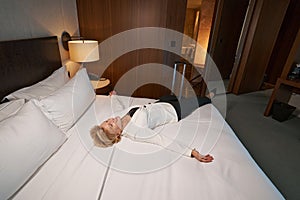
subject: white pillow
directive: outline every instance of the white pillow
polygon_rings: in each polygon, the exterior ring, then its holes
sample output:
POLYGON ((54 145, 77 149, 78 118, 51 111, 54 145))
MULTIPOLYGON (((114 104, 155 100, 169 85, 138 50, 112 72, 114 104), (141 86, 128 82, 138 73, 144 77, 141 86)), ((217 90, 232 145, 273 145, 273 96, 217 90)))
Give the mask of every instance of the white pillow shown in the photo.
POLYGON ((12 93, 5 97, 9 100, 16 99, 24 99, 28 100, 33 99, 37 99, 45 97, 64 85, 69 79, 67 71, 65 66, 62 66, 51 74, 50 76, 43 80, 31 86, 23 88, 12 93))
POLYGON ((32 101, 30 101, 24 105, 17 114, 0 122, 0 195, 0 199, 7 199, 17 191, 34 173, 63 143, 66 138, 65 134, 54 125, 40 110, 32 101))
POLYGON ((39 100, 34 101, 41 109, 48 118, 62 130, 65 132, 67 132, 81 116, 87 109, 91 104, 95 98, 95 93, 89 79, 85 67, 84 69, 79 70, 73 78, 62 87, 47 97, 39 100))
POLYGON ((17 99, 19 100, 15 100, 0 104, 0 121, 1 121, 13 115, 18 112, 23 105, 24 105, 25 101, 24 99, 17 99))

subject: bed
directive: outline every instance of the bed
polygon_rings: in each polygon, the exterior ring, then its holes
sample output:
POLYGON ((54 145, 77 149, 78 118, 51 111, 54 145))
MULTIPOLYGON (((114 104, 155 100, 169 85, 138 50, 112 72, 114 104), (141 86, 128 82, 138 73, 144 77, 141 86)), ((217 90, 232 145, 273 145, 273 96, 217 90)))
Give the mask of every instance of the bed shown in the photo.
MULTIPOLYGON (((59 54, 54 53, 49 64, 49 53, 40 50, 31 55, 44 61, 35 63, 29 63, 30 69, 39 68, 41 62, 51 71, 44 73, 35 73, 30 79, 31 83, 24 81, 21 85, 13 80, 1 79, 1 99, 9 99, 0 106, 0 199, 12 199, 16 200, 33 199, 161 199, 274 199, 285 199, 282 195, 258 166, 213 104, 209 104, 201 107, 179 123, 175 123, 165 126, 163 132, 168 137, 180 140, 182 135, 174 134, 178 129, 186 133, 183 138, 190 138, 188 145, 202 149, 208 130, 214 130, 215 126, 222 127, 220 136, 209 153, 213 155, 215 159, 212 163, 201 163, 191 158, 184 157, 177 153, 166 151, 159 146, 134 142, 126 138, 113 147, 103 149, 95 147, 89 133, 90 128, 111 116, 119 114, 132 105, 141 105, 154 102, 154 99, 119 96, 109 96, 95 95, 85 68, 81 69, 72 79, 68 78, 66 68, 60 64, 59 54), (5 89, 10 84, 9 90, 5 89)), ((53 51, 58 52, 57 37, 48 37, 28 40, 30 47, 39 46, 47 49, 47 45, 54 46, 53 51)), ((6 75, 10 72, 8 65, 14 57, 10 55, 9 59, 2 59, 1 67, 6 67, 6 75)), ((23 45, 21 41, 13 41, 14 46, 23 45)), ((29 59, 21 59, 23 64, 29 59)), ((12 72, 18 74, 18 69, 12 72)), ((10 64, 9 68, 15 67, 10 64)))

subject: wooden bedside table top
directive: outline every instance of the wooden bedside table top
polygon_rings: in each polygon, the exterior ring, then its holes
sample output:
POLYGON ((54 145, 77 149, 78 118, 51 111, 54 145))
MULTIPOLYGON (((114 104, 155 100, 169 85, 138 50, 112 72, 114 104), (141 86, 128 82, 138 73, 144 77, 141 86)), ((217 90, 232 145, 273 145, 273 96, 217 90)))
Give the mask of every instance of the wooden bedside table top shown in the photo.
POLYGON ((110 84, 110 80, 108 79, 103 80, 99 79, 101 80, 91 80, 91 83, 93 87, 95 90, 98 89, 103 88, 109 85, 110 84))

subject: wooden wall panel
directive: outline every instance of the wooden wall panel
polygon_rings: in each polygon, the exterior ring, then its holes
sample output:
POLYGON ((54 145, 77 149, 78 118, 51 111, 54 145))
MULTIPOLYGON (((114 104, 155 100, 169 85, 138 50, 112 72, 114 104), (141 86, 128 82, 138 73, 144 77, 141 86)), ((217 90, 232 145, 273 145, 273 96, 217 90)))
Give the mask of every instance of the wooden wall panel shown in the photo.
POLYGON ((187 0, 168 0, 167 8, 166 13, 166 27, 170 29, 172 29, 178 31, 182 33, 184 32, 184 27, 186 11, 187 4, 187 0))
POLYGON ((106 70, 103 75, 105 77, 109 78, 111 81, 114 86, 118 80, 126 73, 131 69, 137 66, 138 60, 138 51, 132 51, 121 56, 114 61, 106 70))
POLYGON ((138 23, 139 27, 166 27, 166 19, 167 15, 165 14, 166 12, 168 0, 156 0, 146 1, 140 0, 138 3, 138 23))
MULTIPOLYGON (((97 39, 100 43, 106 39, 120 32, 140 27, 161 27, 168 28, 183 32, 186 6, 186 0, 148 0, 150 1, 140 0, 77 0, 77 5, 80 31, 81 35, 87 38, 97 39)), ((173 65, 174 61, 179 58, 170 56, 168 52, 145 49, 128 53, 115 60, 106 70, 103 75, 111 80, 113 86, 115 85, 121 76, 136 66, 150 62, 173 65)), ((161 95, 165 94, 167 90, 165 88, 154 86, 155 90, 155 94, 150 88, 149 84, 145 89, 141 88, 135 92, 136 95, 156 98, 161 95)), ((141 80, 148 74, 139 74, 137 81, 141 80)), ((163 70, 160 74, 164 74, 163 70)))
POLYGON ((266 80, 265 80, 267 83, 275 85, 277 79, 281 74, 285 65, 285 63, 287 59, 291 48, 295 39, 300 26, 300 1, 298 0, 291 0, 289 5, 280 31, 278 35, 278 38, 274 47, 266 73, 266 80))
POLYGON ((170 94, 171 92, 171 90, 170 89, 160 85, 156 84, 145 84, 144 86, 139 88, 135 90, 132 96, 135 97, 140 97, 141 95, 141 93, 144 98, 152 98, 157 95, 157 91, 161 91, 161 90, 165 91, 165 94, 170 94), (146 93, 143 91, 150 91, 146 93))
MULTIPOLYGON (((174 1, 170 0, 168 1, 167 10, 166 27, 173 30, 183 33, 184 33, 184 28, 185 18, 186 14, 187 0, 178 0, 174 1)), ((179 61, 183 58, 170 52, 165 52, 164 57, 164 64, 173 67, 174 63, 174 62, 179 61)), ((179 43, 178 45, 177 43, 175 48, 180 48, 181 50, 182 44, 183 43, 179 43)))
POLYGON ((267 68, 270 57, 279 31, 288 6, 289 4, 289 0, 257 0, 255 9, 247 38, 239 67, 235 84, 232 91, 236 94, 251 92, 260 90, 264 79, 265 72, 267 68))
MULTIPOLYGON (((139 54, 138 57, 139 61, 138 64, 141 65, 149 63, 155 63, 162 64, 163 57, 164 51, 157 49, 142 49, 144 50, 139 50, 139 54)), ((169 91, 164 89, 164 88, 154 84, 152 89, 150 89, 150 85, 143 87, 142 87, 137 91, 136 91, 134 95, 137 96, 153 97, 156 98, 168 92, 169 91), (146 93, 144 92, 147 91, 146 93)), ((147 80, 153 78, 153 80, 157 78, 160 80, 164 80, 163 79, 164 70, 162 69, 158 71, 149 71, 149 73, 146 71, 137 74, 137 82, 142 84, 144 80, 147 80), (148 77, 151 76, 153 77, 148 77)))
MULTIPOLYGON (((153 0, 151 1, 139 1, 138 9, 139 11, 138 23, 139 27, 161 27, 166 28, 166 21, 167 15, 165 14, 167 7, 168 0, 153 0)), ((156 49, 142 49, 138 51, 138 61, 137 66, 149 63, 163 63, 163 56, 164 52, 160 50, 156 49)), ((163 87, 156 84, 147 84, 141 87, 134 92, 133 96, 139 96, 156 98, 162 95, 166 92, 163 87)), ((146 71, 137 74, 137 83, 143 83, 144 80, 147 80, 149 75, 152 75, 156 72, 152 71, 148 73, 146 71)), ((161 79, 162 78, 163 70, 155 74, 161 79)))
POLYGON ((139 15, 138 6, 139 0, 112 0, 110 1, 111 7, 111 11, 110 16, 112 23, 112 33, 110 34, 114 35, 121 32, 138 27, 138 13, 139 15))
POLYGON ((80 35, 84 37, 89 38, 95 39, 101 42, 103 41, 112 35, 111 12, 111 5, 110 0, 87 0, 89 1, 81 0, 77 0, 77 8, 79 25, 80 31, 80 35))
POLYGON ((218 29, 216 36, 216 42, 210 51, 210 55, 218 68, 221 75, 223 79, 229 79, 231 74, 235 59, 236 51, 238 45, 239 39, 241 32, 249 1, 250 0, 224 0, 222 5, 222 9, 220 15, 220 19, 218 29))

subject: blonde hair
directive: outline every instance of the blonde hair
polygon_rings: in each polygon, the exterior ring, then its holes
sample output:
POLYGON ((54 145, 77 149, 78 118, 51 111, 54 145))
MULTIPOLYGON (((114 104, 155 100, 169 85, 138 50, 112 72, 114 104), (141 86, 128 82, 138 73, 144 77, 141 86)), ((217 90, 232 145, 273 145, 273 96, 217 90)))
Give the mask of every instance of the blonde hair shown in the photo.
POLYGON ((105 132, 102 128, 97 125, 90 130, 90 134, 94 142, 94 145, 99 147, 106 148, 104 147, 109 147, 116 143, 117 143, 121 140, 121 136, 114 137, 116 136, 109 133, 105 133, 105 132))

